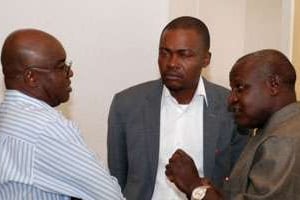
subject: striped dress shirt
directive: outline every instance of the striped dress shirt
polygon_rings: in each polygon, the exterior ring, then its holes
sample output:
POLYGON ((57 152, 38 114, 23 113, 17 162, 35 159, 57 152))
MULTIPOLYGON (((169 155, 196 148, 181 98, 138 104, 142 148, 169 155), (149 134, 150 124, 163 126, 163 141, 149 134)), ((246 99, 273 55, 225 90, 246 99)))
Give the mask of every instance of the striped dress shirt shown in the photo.
POLYGON ((115 178, 111 176, 103 165, 97 160, 95 155, 89 151, 81 136, 80 131, 74 123, 66 119, 61 113, 42 101, 33 98, 14 90, 6 90, 4 100, 0 106, 0 200, 68 200, 71 196, 87 200, 116 200, 123 199, 120 188, 115 178))

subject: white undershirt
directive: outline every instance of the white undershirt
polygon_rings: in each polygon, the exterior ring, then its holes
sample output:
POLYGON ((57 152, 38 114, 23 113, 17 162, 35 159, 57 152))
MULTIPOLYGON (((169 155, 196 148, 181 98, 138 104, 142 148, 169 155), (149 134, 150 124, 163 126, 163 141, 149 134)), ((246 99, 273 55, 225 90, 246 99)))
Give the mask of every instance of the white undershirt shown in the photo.
POLYGON ((160 138, 158 167, 155 186, 152 200, 179 200, 186 199, 185 194, 178 190, 175 185, 168 180, 165 174, 165 166, 176 149, 180 148, 187 152, 193 159, 198 169, 199 175, 203 177, 203 101, 207 102, 205 90, 202 78, 200 76, 198 87, 192 100, 188 105, 179 104, 176 100, 170 93, 168 89, 164 86, 163 89, 161 104, 160 125, 160 138))

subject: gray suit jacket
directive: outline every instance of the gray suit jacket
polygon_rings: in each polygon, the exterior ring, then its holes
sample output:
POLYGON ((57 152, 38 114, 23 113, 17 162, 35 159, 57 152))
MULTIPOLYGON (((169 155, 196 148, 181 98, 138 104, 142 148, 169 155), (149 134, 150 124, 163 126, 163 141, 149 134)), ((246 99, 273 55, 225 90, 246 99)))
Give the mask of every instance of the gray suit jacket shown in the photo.
MULTIPOLYGON (((150 200, 153 193, 158 164, 159 148, 160 120, 160 111, 162 91, 163 86, 161 80, 157 80, 138 85, 125 90, 115 95, 111 105, 108 122, 108 163, 111 174, 117 178, 125 196, 129 200, 150 200)), ((231 115, 227 110, 227 100, 228 90, 220 86, 210 83, 204 79, 204 83, 208 102, 208 106, 204 105, 204 174, 213 181, 215 185, 221 187, 223 180, 230 174, 232 167, 245 144, 246 137, 239 136, 231 115)))
POLYGON ((259 130, 257 134, 250 139, 233 170, 229 180, 224 186, 227 193, 227 199, 234 200, 300 200, 300 103, 293 103, 283 108, 274 114, 263 129, 259 130))

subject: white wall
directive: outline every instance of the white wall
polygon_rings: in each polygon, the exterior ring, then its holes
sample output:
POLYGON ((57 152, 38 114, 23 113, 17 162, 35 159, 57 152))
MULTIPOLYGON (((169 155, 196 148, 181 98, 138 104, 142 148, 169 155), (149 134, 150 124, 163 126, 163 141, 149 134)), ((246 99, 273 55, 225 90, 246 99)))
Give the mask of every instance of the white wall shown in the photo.
MULTIPOLYGON (((204 21, 210 29, 212 42, 211 51, 213 55, 211 65, 203 72, 208 79, 228 87, 228 74, 231 67, 238 57, 251 50, 272 45, 284 51, 288 51, 289 27, 290 0, 228 0, 224 1, 216 0, 133 0, 129 1, 121 0, 110 1, 98 0, 73 1, 69 0, 28 0, 24 1, 10 0, 0 0, 0 41, 1 45, 6 36, 13 30, 24 27, 40 28, 56 36, 65 45, 69 58, 73 60, 75 75, 72 82, 73 90, 71 101, 61 107, 69 117, 78 122, 88 145, 102 157, 106 164, 106 125, 109 106, 114 93, 137 83, 156 78, 158 77, 157 62, 157 50, 160 33, 162 29, 170 19, 182 15, 190 15, 198 17, 204 21), (256 26, 257 21, 262 23, 256 26), (258 36, 263 38, 257 40, 258 36)), ((3 92, 3 83, 0 87, 3 92)))
POLYGON ((293 0, 247 0, 246 8, 246 16, 245 21, 246 25, 245 34, 245 52, 251 52, 258 49, 265 48, 271 48, 278 49, 285 53, 289 57, 291 58, 292 50, 293 16, 293 0))
MULTIPOLYGON (((293 63, 296 69, 297 76, 300 77, 300 25, 299 27, 300 19, 300 2, 299 0, 295 0, 294 5, 295 11, 294 9, 295 16, 294 21, 293 40, 293 63)), ((296 89, 298 100, 300 100, 300 83, 299 77, 298 79, 296 83, 296 89)))
MULTIPOLYGON (((24 1, 10 0, 0 0, 0 42, 1 46, 6 36, 13 30, 26 27, 32 27, 44 30, 56 36, 65 46, 69 58, 73 60, 75 74, 72 80, 73 91, 71 97, 71 101, 62 106, 66 113, 78 123, 89 146, 100 155, 106 163, 106 125, 109 106, 114 93, 132 85, 143 81, 158 78, 157 61, 156 62, 158 42, 161 30, 168 20, 168 0, 153 0, 149 1, 133 0, 129 1, 123 0, 108 1, 98 0, 75 1, 69 0, 28 0, 24 1)), ((1 97, 3 93, 3 82, 1 76, 1 97)))

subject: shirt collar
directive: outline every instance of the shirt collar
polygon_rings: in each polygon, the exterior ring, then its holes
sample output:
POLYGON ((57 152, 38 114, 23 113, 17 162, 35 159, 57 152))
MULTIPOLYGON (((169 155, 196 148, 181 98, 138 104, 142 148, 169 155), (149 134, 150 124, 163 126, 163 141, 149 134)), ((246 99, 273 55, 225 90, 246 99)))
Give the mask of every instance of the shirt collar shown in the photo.
MULTIPOLYGON (((197 88, 193 98, 196 96, 203 96, 206 104, 206 106, 208 106, 207 95, 206 97, 206 92, 202 76, 200 76, 197 88)), ((168 88, 164 85, 163 86, 163 90, 162 95, 165 97, 170 97, 171 95, 171 94, 168 88)))
POLYGON ((17 90, 15 90, 7 89, 6 91, 5 89, 4 100, 4 101, 9 100, 9 99, 22 102, 33 105, 33 106, 41 108, 44 108, 48 110, 54 110, 54 108, 53 108, 45 102, 27 95, 17 90))

